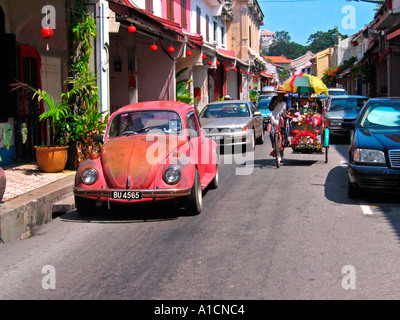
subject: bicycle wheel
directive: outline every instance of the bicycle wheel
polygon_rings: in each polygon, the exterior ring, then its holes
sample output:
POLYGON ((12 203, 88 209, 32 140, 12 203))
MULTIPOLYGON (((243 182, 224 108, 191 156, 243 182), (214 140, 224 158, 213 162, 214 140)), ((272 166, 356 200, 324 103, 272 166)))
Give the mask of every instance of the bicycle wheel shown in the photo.
POLYGON ((279 168, 281 163, 282 157, 282 143, 281 136, 279 132, 276 132, 275 135, 274 140, 275 150, 276 164, 277 168, 279 168))

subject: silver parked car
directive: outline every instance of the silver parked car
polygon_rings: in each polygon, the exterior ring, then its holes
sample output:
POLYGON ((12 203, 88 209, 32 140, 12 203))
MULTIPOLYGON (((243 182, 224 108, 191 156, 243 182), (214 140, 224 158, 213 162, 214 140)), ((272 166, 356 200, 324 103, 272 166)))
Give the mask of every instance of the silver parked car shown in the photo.
POLYGON ((229 146, 233 147, 238 145, 247 147, 247 150, 254 150, 256 143, 260 144, 264 144, 263 116, 251 101, 233 100, 225 101, 213 102, 209 104, 201 111, 200 116, 201 127, 205 132, 205 136, 213 139, 217 144, 225 147, 229 146))
POLYGON ((345 136, 350 134, 350 132, 354 127, 356 118, 358 117, 359 112, 364 105, 367 101, 368 97, 364 96, 350 95, 344 96, 331 96, 327 99, 326 106, 326 117, 330 135, 335 136, 345 136))

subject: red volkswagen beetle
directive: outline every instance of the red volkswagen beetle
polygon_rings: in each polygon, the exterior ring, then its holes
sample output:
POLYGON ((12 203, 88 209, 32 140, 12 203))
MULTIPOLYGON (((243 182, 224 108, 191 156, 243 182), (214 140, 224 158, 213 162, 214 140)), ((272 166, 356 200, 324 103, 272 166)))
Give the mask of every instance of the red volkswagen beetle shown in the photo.
POLYGON ((182 200, 188 214, 199 214, 202 209, 202 190, 207 187, 215 189, 218 185, 218 161, 217 146, 214 141, 204 136, 200 126, 196 109, 184 103, 172 101, 156 101, 137 103, 123 107, 111 115, 107 127, 105 136, 98 136, 96 140, 103 142, 100 154, 85 161, 79 166, 76 174, 74 192, 76 207, 79 214, 85 216, 92 214, 100 207, 107 206, 110 202, 130 204, 154 200, 169 199, 178 197, 182 200))

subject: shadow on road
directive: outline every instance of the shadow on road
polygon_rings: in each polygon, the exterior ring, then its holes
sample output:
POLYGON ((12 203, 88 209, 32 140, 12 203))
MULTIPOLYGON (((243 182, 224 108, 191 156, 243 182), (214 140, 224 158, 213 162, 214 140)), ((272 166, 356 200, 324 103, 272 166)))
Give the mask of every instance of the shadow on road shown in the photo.
POLYGON ((347 173, 347 167, 342 166, 338 166, 330 170, 326 178, 325 183, 325 197, 329 200, 336 203, 345 204, 358 204, 358 202, 349 198, 347 192, 348 188, 348 184, 347 182, 348 178, 347 173))
POLYGON ((61 216, 60 219, 65 222, 115 223, 134 223, 153 222, 170 220, 174 220, 182 216, 187 216, 183 207, 181 207, 173 200, 165 200, 152 203, 119 204, 110 204, 110 210, 106 209, 87 217, 81 217, 76 210, 74 210, 61 216))
POLYGON ((364 192, 363 196, 358 199, 350 199, 347 194, 348 186, 347 166, 339 166, 332 169, 328 174, 325 183, 325 195, 327 199, 336 203, 343 204, 366 205, 370 208, 373 213, 370 217, 374 217, 381 216, 390 224, 397 236, 400 244, 400 199, 397 193, 369 192, 364 192))

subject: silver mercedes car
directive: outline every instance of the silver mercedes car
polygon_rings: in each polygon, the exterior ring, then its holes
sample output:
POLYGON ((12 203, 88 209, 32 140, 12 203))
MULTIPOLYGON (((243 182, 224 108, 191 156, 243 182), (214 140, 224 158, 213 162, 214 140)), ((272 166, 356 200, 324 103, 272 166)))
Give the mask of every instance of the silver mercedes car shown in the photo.
POLYGON ((228 100, 209 103, 200 113, 200 118, 201 126, 204 131, 206 136, 216 141, 219 146, 230 147, 241 146, 246 147, 247 152, 255 149, 255 144, 264 144, 263 118, 261 113, 251 101, 235 100, 228 100))

